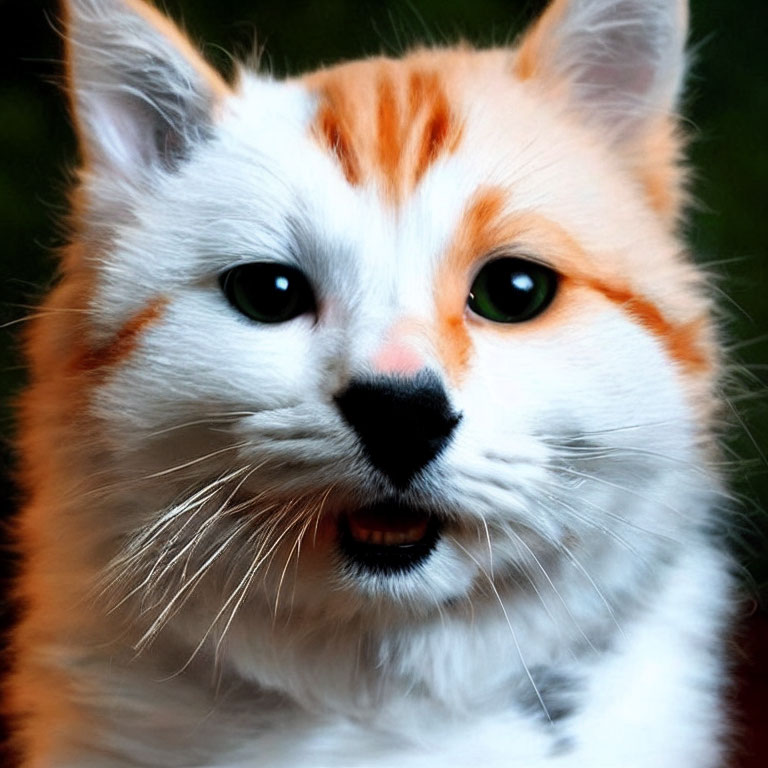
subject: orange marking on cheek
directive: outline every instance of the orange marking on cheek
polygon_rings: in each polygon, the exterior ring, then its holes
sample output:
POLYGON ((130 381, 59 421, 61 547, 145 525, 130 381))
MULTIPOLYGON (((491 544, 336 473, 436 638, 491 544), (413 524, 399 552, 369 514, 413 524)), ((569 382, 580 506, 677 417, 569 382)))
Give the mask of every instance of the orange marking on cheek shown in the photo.
POLYGON ((76 358, 74 366, 77 370, 86 371, 104 370, 113 367, 123 361, 131 355, 137 347, 144 332, 161 318, 164 310, 167 305, 167 298, 157 298, 142 310, 131 318, 123 325, 109 344, 103 347, 85 351, 76 358))
POLYGON ((674 324, 667 319, 656 305, 649 300, 634 294, 628 289, 610 285, 597 279, 583 278, 579 280, 588 287, 603 294, 607 299, 618 306, 663 343, 670 356, 689 371, 698 371, 708 369, 710 361, 701 349, 699 338, 703 321, 696 321, 685 324, 674 324))
MULTIPOLYGON (((676 323, 668 319, 654 302, 612 282, 585 273, 589 266, 588 256, 575 240, 554 223, 534 214, 504 215, 505 191, 492 187, 479 190, 468 206, 449 250, 438 272, 436 299, 439 338, 444 362, 454 377, 458 377, 469 359, 471 344, 463 317, 469 273, 476 261, 501 246, 518 243, 533 244, 533 252, 556 256, 560 264, 561 282, 560 293, 567 299, 568 283, 583 286, 601 294, 663 343, 668 355, 689 372, 702 372, 713 365, 703 337, 707 324, 702 318, 689 322, 676 323)), ((574 302, 563 303, 556 297, 552 308, 526 327, 544 328, 541 320, 563 321, 563 308, 574 302)), ((521 331, 521 326, 490 326, 502 332, 521 331)))
POLYGON ((712 369, 713 362, 712 357, 703 351, 703 345, 701 339, 702 331, 705 325, 703 320, 693 322, 672 328, 670 333, 665 336, 666 345, 673 358, 677 360, 692 372, 704 372, 712 369))

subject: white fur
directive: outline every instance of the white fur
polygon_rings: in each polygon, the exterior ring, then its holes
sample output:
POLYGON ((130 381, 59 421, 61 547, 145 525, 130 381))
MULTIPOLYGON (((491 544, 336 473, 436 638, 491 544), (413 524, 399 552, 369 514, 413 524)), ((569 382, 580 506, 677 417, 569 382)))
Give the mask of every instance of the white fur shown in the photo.
MULTIPOLYGON (((464 418, 450 447, 416 480, 408 498, 443 510, 452 523, 424 567, 397 577, 353 576, 340 568, 329 545, 311 546, 311 529, 296 552, 296 527, 249 539, 255 520, 296 513, 298 525, 383 493, 332 399, 351 376, 371 371, 371 358, 399 317, 432 320, 434 275, 467 202, 479 186, 500 183, 514 190, 513 211, 534 211, 555 220, 610 269, 627 276, 672 316, 682 311, 671 285, 705 308, 696 272, 607 149, 582 142, 583 133, 522 83, 515 87, 515 109, 500 121, 491 83, 466 95, 467 135, 455 156, 439 161, 395 217, 371 190, 350 188, 333 159, 307 136, 315 100, 302 86, 244 73, 240 91, 225 104, 211 140, 197 145, 188 160, 171 173, 141 148, 141 126, 88 84, 115 60, 100 54, 102 39, 81 33, 93 49, 78 63, 92 151, 121 172, 106 172, 99 163, 84 175, 87 247, 48 304, 63 307, 81 286, 90 285, 88 343, 103 344, 159 293, 170 298, 166 311, 129 358, 94 388, 87 414, 71 425, 63 397, 40 407, 34 449, 48 458, 22 524, 29 559, 24 592, 30 607, 17 635, 16 699, 34 710, 21 730, 31 746, 24 768, 248 767, 447 768, 713 768, 721 764, 722 735, 720 638, 728 611, 727 565, 705 533, 719 499, 719 480, 707 466, 710 434, 695 410, 698 396, 656 337, 608 302, 540 335, 503 336, 473 327, 474 357, 462 384, 451 383, 426 332, 417 343, 464 418), (319 316, 266 327, 242 319, 223 299, 216 278, 223 269, 255 259, 294 263, 306 273, 318 296, 319 316), (544 667, 568 676, 574 714, 551 722, 535 674, 544 667), (248 517, 224 513, 245 497, 248 517), (268 559, 252 577, 250 567, 261 555, 268 559)), ((588 16, 578 40, 609 22, 598 12, 619 6, 671 29, 665 3, 577 1, 566 25, 588 16)), ((74 29, 98 14, 119 24, 131 14, 116 0, 72 1, 74 29)), ((680 77, 682 28, 674 26, 671 68, 680 77)), ((194 76, 169 53, 168 71, 194 76)))

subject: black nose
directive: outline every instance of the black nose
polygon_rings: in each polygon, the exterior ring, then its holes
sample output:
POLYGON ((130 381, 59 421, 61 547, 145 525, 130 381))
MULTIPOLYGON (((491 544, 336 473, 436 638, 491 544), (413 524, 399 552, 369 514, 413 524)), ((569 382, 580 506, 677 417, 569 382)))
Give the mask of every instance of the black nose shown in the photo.
POLYGON ((371 463, 387 476, 397 487, 405 487, 416 473, 428 464, 446 447, 460 418, 452 409, 444 389, 434 374, 421 374, 411 378, 382 377, 370 380, 353 381, 346 390, 335 398, 342 415, 356 432, 371 463))

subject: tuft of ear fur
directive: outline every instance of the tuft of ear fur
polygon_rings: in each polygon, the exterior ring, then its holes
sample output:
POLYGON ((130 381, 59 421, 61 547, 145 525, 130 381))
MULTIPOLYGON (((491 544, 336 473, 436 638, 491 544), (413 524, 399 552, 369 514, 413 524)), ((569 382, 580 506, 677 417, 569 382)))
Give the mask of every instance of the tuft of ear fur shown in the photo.
POLYGON ((681 88, 684 71, 684 48, 687 31, 687 4, 682 0, 555 0, 524 39, 515 62, 516 74, 522 79, 538 78, 564 90, 573 105, 604 123, 619 140, 642 130, 647 122, 674 110, 681 88))
POLYGON ((155 9, 138 0, 65 0, 69 83, 85 161, 97 172, 115 174, 128 181, 140 181, 150 169, 173 170, 186 158, 194 144, 209 136, 217 105, 228 91, 227 85, 203 59, 178 29, 155 9))
POLYGON ((670 222, 677 219, 684 200, 684 175, 680 168, 681 143, 676 112, 685 73, 685 45, 688 21, 687 0, 555 0, 524 37, 514 59, 514 72, 519 79, 532 82, 561 99, 584 121, 595 126, 603 138, 619 151, 639 176, 653 207, 670 222))

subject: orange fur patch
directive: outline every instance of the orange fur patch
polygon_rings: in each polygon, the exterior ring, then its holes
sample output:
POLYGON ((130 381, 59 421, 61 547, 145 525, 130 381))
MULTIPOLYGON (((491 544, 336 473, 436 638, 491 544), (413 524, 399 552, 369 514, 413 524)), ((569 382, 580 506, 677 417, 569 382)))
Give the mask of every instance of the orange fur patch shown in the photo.
POLYGON ((709 360, 702 350, 699 337, 703 322, 699 321, 677 325, 666 319, 659 308, 649 300, 634 294, 628 289, 611 285, 595 279, 581 279, 580 281, 588 287, 599 292, 610 301, 620 307, 629 317, 637 322, 662 342, 671 358, 679 363, 687 370, 693 372, 709 369, 709 360))
POLYGON ((686 201, 685 187, 686 173, 681 163, 683 141, 675 122, 668 118, 664 118, 644 136, 642 150, 637 153, 636 159, 637 167, 636 171, 645 190, 647 198, 652 207, 671 225, 675 223, 686 201))
MULTIPOLYGON (((686 323, 674 323, 665 317, 657 305, 611 279, 601 279, 589 274, 588 256, 574 240, 555 223, 531 213, 503 215, 506 192, 497 186, 479 189, 467 207, 448 251, 437 274, 436 304, 439 350, 444 366, 453 380, 460 380, 471 354, 471 341, 464 317, 468 283, 474 265, 497 249, 505 246, 541 244, 533 253, 547 253, 558 257, 556 266, 564 282, 587 288, 600 294, 623 310, 629 318, 643 327, 663 344, 670 357, 689 373, 706 371, 712 364, 702 337, 706 324, 702 318, 686 323)), ((502 331, 515 330, 519 332, 520 326, 493 326, 502 331)), ((542 316, 542 320, 559 316, 550 310, 542 316)), ((541 328, 541 321, 535 321, 536 328, 541 328)))
POLYGON ((398 179, 398 172, 401 159, 402 141, 400 126, 399 106, 391 80, 385 75, 379 83, 378 90, 377 121, 377 137, 378 141, 377 152, 378 165, 382 175, 382 180, 388 188, 391 195, 397 195, 396 187, 398 179))
POLYGON ((320 107, 316 116, 314 128, 321 143, 334 153, 348 182, 354 186, 358 185, 362 180, 360 167, 351 142, 349 126, 345 124, 344 117, 347 113, 343 91, 332 84, 328 84, 323 91, 320 107))
POLYGON ((462 128, 460 121, 451 109, 444 83, 436 72, 413 65, 401 65, 385 58, 345 65, 314 74, 305 80, 305 84, 319 95, 320 101, 311 129, 313 137, 335 156, 347 181, 354 186, 375 183, 385 199, 396 206, 419 184, 427 172, 441 157, 455 152, 461 140, 462 128))
POLYGON ((435 301, 436 305, 438 353, 449 376, 454 383, 460 382, 470 360, 472 348, 471 338, 465 322, 466 303, 468 289, 467 274, 474 263, 498 244, 496 228, 501 216, 505 199, 505 192, 501 188, 489 187, 479 191, 467 208, 458 227, 452 244, 437 273, 435 301))
POLYGON ((167 304, 167 299, 160 297, 151 302, 143 309, 131 318, 123 325, 109 344, 101 348, 86 350, 75 358, 73 368, 79 371, 102 371, 113 367, 128 358, 136 349, 143 334, 148 328, 160 319, 167 304))
POLYGON ((411 74, 409 86, 409 119, 415 119, 423 106, 426 110, 427 118, 425 123, 416 158, 416 164, 414 176, 414 184, 418 184, 431 165, 446 151, 452 154, 456 149, 461 138, 461 130, 456 128, 445 91, 441 88, 436 74, 416 71, 411 74))
POLYGON ((541 74, 546 64, 547 57, 551 55, 551 50, 548 44, 550 39, 555 35, 553 31, 557 28, 564 16, 571 0, 554 0, 546 9, 531 28, 526 33, 523 41, 519 48, 514 65, 514 73, 520 80, 527 80, 541 74))

